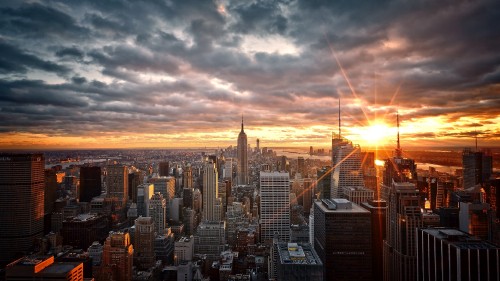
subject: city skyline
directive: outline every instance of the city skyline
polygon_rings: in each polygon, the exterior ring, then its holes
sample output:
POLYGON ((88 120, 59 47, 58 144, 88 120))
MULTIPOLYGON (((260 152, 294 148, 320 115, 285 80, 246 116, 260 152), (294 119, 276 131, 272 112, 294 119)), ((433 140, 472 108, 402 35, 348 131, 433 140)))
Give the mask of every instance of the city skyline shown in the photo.
POLYGON ((396 111, 400 116, 402 147, 445 146, 473 147, 476 134, 481 147, 500 147, 500 56, 500 29, 497 21, 500 5, 497 1, 436 3, 387 1, 382 3, 352 3, 302 0, 269 2, 193 1, 177 1, 148 3, 87 1, 79 3, 61 0, 32 2, 4 1, 0 5, 0 130, 0 149, 149 148, 225 147, 236 144, 241 114, 245 115, 245 131, 252 147, 258 137, 262 147, 329 147, 332 132, 338 131, 338 101, 341 100, 342 135, 363 148, 394 148, 396 140, 396 111))

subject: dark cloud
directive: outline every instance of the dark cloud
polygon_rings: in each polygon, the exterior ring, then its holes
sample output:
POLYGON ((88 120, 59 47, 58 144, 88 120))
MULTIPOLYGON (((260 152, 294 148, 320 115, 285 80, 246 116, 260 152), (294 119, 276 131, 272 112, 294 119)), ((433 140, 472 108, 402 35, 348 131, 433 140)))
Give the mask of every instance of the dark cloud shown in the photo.
POLYGON ((68 48, 63 48, 57 51, 55 54, 57 57, 75 59, 75 60, 79 60, 83 59, 84 55, 84 54, 82 51, 75 47, 70 47, 68 48))
POLYGON ((52 72, 57 74, 63 76, 69 73, 70 69, 52 62, 43 60, 36 56, 25 52, 16 47, 5 42, 0 41, 0 73, 8 74, 17 72, 22 73, 26 73, 30 67, 32 69, 37 69, 49 72, 52 72))
MULTIPOLYGON (((53 130, 59 134, 77 134, 76 126, 84 133, 98 131, 104 133, 125 131, 151 133, 174 130, 180 133, 217 129, 226 131, 234 116, 244 112, 261 118, 253 121, 255 126, 272 127, 278 123, 303 129, 315 124, 336 124, 336 100, 342 96, 345 126, 365 125, 376 116, 392 117, 396 107, 411 113, 401 115, 404 121, 417 124, 422 118, 439 116, 450 124, 449 132, 417 133, 413 138, 470 137, 468 129, 484 126, 484 137, 494 138, 498 132, 491 129, 500 114, 500 30, 497 23, 500 16, 500 4, 496 0, 473 1, 363 1, 359 2, 316 0, 264 1, 147 1, 77 1, 58 0, 33 3, 4 2, 0 6, 0 117, 5 121, 0 126, 1 132, 53 130), (461 123, 463 133, 453 127, 461 123)), ((294 138, 299 141, 322 139, 323 131, 294 138)))
POLYGON ((74 39, 83 38, 88 35, 89 30, 83 27, 78 25, 75 19, 69 15, 55 8, 37 3, 24 4, 17 8, 4 8, 0 9, 0 27, 1 33, 18 37, 22 37, 44 39, 74 39))

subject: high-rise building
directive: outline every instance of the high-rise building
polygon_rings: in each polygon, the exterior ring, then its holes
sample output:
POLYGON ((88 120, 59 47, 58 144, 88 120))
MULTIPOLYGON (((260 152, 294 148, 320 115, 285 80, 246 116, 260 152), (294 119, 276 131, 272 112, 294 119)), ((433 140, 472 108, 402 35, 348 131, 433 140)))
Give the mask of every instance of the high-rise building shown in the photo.
POLYGON ((303 190, 301 194, 299 195, 300 197, 301 195, 303 204, 302 204, 304 212, 305 215, 309 215, 310 210, 312 206, 314 193, 314 187, 312 179, 306 177, 303 181, 303 190))
POLYGON ((170 175, 170 166, 168 161, 164 161, 166 162, 160 162, 159 165, 159 173, 160 177, 166 177, 170 175))
POLYGON ((161 260, 164 264, 171 264, 173 261, 174 245, 175 241, 174 238, 174 234, 169 227, 164 234, 156 236, 155 241, 155 252, 157 260, 161 260))
POLYGON ((287 157, 285 156, 281 156, 279 164, 279 169, 277 169, 281 172, 287 171, 288 173, 288 164, 287 157))
POLYGON ((343 187, 343 190, 344 198, 350 201, 359 205, 370 200, 374 199, 374 191, 370 189, 368 189, 363 186, 359 186, 355 187, 343 187))
POLYGON ((323 280, 323 263, 310 243, 294 243, 280 242, 272 246, 275 246, 278 258, 275 267, 277 270, 277 280, 297 281, 310 280, 323 280))
POLYGON ((149 203, 149 215, 152 219, 154 223, 156 234, 160 235, 164 233, 166 225, 166 211, 167 207, 166 205, 166 201, 161 193, 157 192, 150 198, 149 203))
POLYGON ((66 218, 62 223, 62 227, 60 231, 62 237, 65 245, 70 245, 77 249, 86 249, 95 241, 102 241, 107 237, 109 230, 109 220, 107 216, 103 215, 88 213, 80 214, 76 216, 66 218))
POLYGON ((155 235, 155 231, 154 222, 151 217, 140 217, 135 220, 134 247, 134 264, 140 268, 147 270, 155 265, 155 254, 154 249, 155 235))
POLYGON ((193 235, 188 237, 182 237, 177 241, 175 243, 175 254, 174 254, 176 266, 179 262, 186 261, 191 261, 193 258, 195 253, 194 250, 194 239, 193 235))
POLYGON ((101 195, 101 168, 95 166, 93 167, 80 167, 80 183, 79 202, 91 202, 92 198, 101 195))
POLYGON ((129 173, 128 184, 129 182, 129 188, 128 192, 129 194, 129 198, 133 203, 137 203, 137 192, 138 186, 142 184, 144 179, 142 172, 138 170, 129 173))
POLYGON ((422 205, 418 190, 414 183, 404 182, 393 182, 387 192, 388 213, 387 218, 387 235, 384 244, 383 254, 384 266, 384 280, 391 281, 415 280, 416 276, 416 260, 415 229, 423 226, 423 221, 421 209, 422 205))
POLYGON ((95 266, 99 266, 100 265, 102 261, 103 247, 98 241, 94 241, 91 246, 88 247, 87 251, 89 255, 89 256, 92 260, 92 264, 95 266))
POLYGON ((154 185, 152 184, 142 184, 138 186, 137 191, 137 215, 140 216, 149 216, 149 213, 150 199, 154 193, 154 185))
POLYGON ((354 145, 350 142, 344 139, 342 143, 337 143, 333 149, 333 156, 332 168, 331 198, 344 198, 343 187, 349 187, 364 186, 363 173, 361 168, 360 145, 354 145))
POLYGON ((280 241, 289 241, 290 237, 290 183, 289 174, 286 172, 260 172, 260 221, 261 241, 269 243, 272 241, 275 233, 278 233, 280 241))
POLYGON ((224 249, 226 243, 225 232, 225 223, 221 221, 219 222, 210 222, 206 221, 201 223, 198 227, 195 236, 194 234, 194 239, 195 253, 199 254, 203 254, 207 256, 207 260, 213 261, 219 258, 220 254, 224 249))
POLYGON ((297 168, 298 171, 296 172, 300 173, 302 178, 306 178, 307 177, 305 163, 304 157, 300 157, 302 156, 298 157, 297 168))
POLYGON ((466 232, 479 238, 483 240, 489 240, 491 237, 491 226, 493 222, 492 218, 493 214, 491 209, 490 204, 477 202, 478 203, 464 202, 460 202, 459 215, 459 226, 460 230, 466 232))
POLYGON ((45 175, 45 182, 44 203, 44 213, 47 215, 52 213, 54 209, 54 204, 57 198, 57 190, 58 186, 56 173, 55 170, 51 169, 47 169, 44 171, 45 175))
POLYGON ((372 280, 383 280, 383 242, 386 238, 386 226, 387 204, 384 200, 370 200, 361 204, 361 206, 369 211, 371 215, 372 235, 372 276, 372 280))
POLYGON ((241 130, 238 136, 237 147, 237 183, 240 185, 245 185, 249 183, 248 175, 248 159, 247 136, 244 130, 243 121, 242 117, 241 130))
POLYGON ((169 177, 161 177, 152 179, 154 186, 154 191, 155 193, 160 192, 166 200, 168 205, 171 199, 172 200, 175 196, 175 178, 173 177, 167 176, 169 177))
POLYGON ((332 170, 330 166, 325 166, 317 170, 317 189, 320 193, 320 198, 323 199, 330 199, 331 197, 331 170, 332 170))
POLYGON ((120 207, 125 205, 125 204, 128 199, 128 167, 124 165, 109 165, 106 167, 107 175, 106 177, 107 195, 108 198, 114 198, 120 207))
POLYGON ((16 154, 0 153, 0 254, 0 266, 5 265, 14 259, 22 256, 31 248, 34 240, 43 236, 44 224, 44 191, 45 185, 44 164, 44 158, 43 154, 16 154))
POLYGON ((500 280, 500 272, 499 268, 500 260, 500 248, 495 245, 471 236, 464 232, 451 228, 425 228, 417 230, 416 244, 417 252, 417 276, 416 280, 420 281, 457 280, 479 281, 500 280))
POLYGON ((104 244, 103 255, 101 266, 101 275, 105 276, 105 280, 126 281, 132 280, 133 259, 134 251, 133 245, 131 244, 129 232, 111 232, 106 240, 104 244))
POLYGON ((321 259, 325 268, 324 275, 324 280, 372 280, 372 255, 371 216, 370 212, 351 202, 345 199, 323 199, 314 203, 314 248, 321 259))
POLYGON ((464 149, 462 154, 463 164, 463 188, 467 189, 473 187, 478 184, 482 185, 488 181, 492 174, 492 156, 484 152, 476 151, 474 152, 469 149, 464 149))
POLYGON ((190 164, 187 164, 185 168, 183 170, 183 177, 182 181, 183 185, 183 188, 191 189, 194 187, 193 182, 192 168, 190 164))
POLYGON ((211 162, 207 162, 204 166, 203 175, 203 188, 202 197, 203 211, 203 221, 221 221, 221 214, 216 211, 216 207, 218 195, 218 172, 215 163, 211 162))

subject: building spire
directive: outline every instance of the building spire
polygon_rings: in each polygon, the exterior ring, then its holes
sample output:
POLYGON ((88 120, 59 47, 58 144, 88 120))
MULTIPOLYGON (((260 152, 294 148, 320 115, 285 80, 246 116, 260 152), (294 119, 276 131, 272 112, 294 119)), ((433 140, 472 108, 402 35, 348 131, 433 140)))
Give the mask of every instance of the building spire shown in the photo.
POLYGON ((341 113, 340 102, 340 98, 339 96, 338 105, 338 115, 339 131, 339 139, 341 139, 341 113))
POLYGON ((397 109, 397 142, 396 155, 399 159, 400 158, 402 157, 402 153, 400 145, 400 134, 399 129, 400 131, 399 117, 399 113, 397 109))
POLYGON ((242 113, 241 127, 241 132, 244 132, 243 116, 243 115, 242 113))

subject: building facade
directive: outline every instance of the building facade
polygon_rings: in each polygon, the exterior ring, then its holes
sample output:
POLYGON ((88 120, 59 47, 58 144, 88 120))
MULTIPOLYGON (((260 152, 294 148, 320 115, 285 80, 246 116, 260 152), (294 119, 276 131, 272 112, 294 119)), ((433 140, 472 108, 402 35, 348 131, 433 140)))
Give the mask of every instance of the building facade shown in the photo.
POLYGON ((101 195, 101 167, 80 167, 80 181, 79 202, 91 202, 92 198, 101 195))
POLYGON ((203 191, 202 195, 203 213, 203 221, 220 221, 221 219, 220 208, 218 213, 216 208, 218 195, 218 172, 215 163, 211 162, 207 162, 204 167, 203 174, 203 191))
POLYGON ((0 233, 0 266, 12 261, 14 258, 18 258, 30 250, 35 239, 43 236, 44 224, 44 194, 45 182, 44 167, 45 163, 43 154, 16 154, 0 153, 0 224, 1 228, 0 233))
POLYGON ((106 168, 107 173, 106 180, 107 193, 107 197, 116 200, 119 207, 124 207, 128 199, 128 167, 124 165, 108 165, 106 168))
POLYGON ((466 233, 453 228, 430 228, 418 229, 416 237, 417 255, 417 281, 439 281, 450 280, 479 281, 500 280, 500 248, 492 244, 474 237, 466 233))
POLYGON ((325 199, 314 202, 314 248, 321 260, 325 268, 324 275, 324 280, 372 280, 372 255, 371 216, 370 212, 351 202, 345 199, 325 199))
POLYGON ((289 241, 290 237, 290 180, 288 172, 260 172, 260 223, 261 241, 267 243, 271 243, 275 233, 278 233, 281 241, 289 241))

